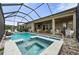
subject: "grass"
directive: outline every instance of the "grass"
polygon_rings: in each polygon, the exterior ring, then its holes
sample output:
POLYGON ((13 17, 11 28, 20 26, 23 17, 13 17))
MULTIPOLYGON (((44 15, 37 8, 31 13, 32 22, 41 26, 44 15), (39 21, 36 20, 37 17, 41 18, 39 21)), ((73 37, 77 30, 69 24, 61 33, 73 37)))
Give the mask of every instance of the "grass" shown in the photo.
POLYGON ((5 48, 1 48, 0 51, 3 51, 4 49, 5 48))
POLYGON ((0 48, 0 55, 3 55, 4 48, 0 48))

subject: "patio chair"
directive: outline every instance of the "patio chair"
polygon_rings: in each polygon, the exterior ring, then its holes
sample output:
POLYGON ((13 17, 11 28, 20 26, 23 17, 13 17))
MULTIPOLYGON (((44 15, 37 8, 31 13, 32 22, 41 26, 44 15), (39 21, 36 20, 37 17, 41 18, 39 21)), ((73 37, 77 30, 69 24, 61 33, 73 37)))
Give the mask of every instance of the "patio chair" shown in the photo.
POLYGON ((72 30, 66 30, 66 37, 71 38, 73 37, 74 33, 74 31, 72 30))

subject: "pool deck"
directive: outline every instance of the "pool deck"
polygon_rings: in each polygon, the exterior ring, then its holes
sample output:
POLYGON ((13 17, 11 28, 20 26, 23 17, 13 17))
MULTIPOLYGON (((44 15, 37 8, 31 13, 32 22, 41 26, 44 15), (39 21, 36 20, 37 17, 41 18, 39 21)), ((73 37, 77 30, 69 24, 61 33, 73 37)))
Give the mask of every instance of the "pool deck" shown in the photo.
POLYGON ((21 55, 21 53, 16 44, 14 44, 16 43, 11 40, 7 40, 9 41, 6 41, 4 51, 4 55, 21 55))
POLYGON ((79 55, 79 43, 76 38, 65 38, 64 41, 62 48, 60 52, 60 55, 79 55))

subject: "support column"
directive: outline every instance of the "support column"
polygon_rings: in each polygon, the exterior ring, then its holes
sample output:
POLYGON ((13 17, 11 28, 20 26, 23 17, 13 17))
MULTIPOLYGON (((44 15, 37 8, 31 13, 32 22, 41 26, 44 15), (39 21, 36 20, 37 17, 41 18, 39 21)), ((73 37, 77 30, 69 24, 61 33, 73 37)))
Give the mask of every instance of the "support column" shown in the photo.
POLYGON ((52 34, 55 34, 55 20, 56 19, 52 18, 52 34))
MULTIPOLYGON (((17 30, 20 31, 21 29, 20 23, 18 21, 17 23, 17 30)), ((13 28, 12 26, 12 30, 13 32, 13 28)))
POLYGON ((73 30, 76 31, 76 14, 73 14, 73 30))
POLYGON ((73 34, 75 34, 74 37, 76 37, 76 14, 74 12, 73 17, 73 29, 75 33, 73 34))
POLYGON ((17 30, 19 30, 19 23, 17 21, 17 30))
POLYGON ((31 27, 32 32, 34 32, 34 22, 33 24, 32 22, 31 27))

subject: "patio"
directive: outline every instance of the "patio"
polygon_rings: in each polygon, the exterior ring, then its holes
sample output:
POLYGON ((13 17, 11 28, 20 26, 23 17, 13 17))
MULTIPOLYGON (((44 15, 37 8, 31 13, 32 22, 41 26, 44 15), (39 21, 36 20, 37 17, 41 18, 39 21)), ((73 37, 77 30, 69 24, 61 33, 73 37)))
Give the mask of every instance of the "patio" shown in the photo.
MULTIPOLYGON (((63 38, 64 42, 63 46, 60 52, 60 55, 67 55, 72 54, 70 55, 74 54, 77 55, 75 54, 79 54, 79 50, 78 49, 79 45, 76 39, 76 12, 75 12, 77 7, 74 7, 70 9, 68 9, 55 13, 52 12, 53 9, 51 8, 52 4, 46 3, 33 4, 35 5, 33 6, 29 4, 20 3, 18 4, 12 3, 14 4, 0 4, 1 6, 0 5, 1 11, 1 16, 3 17, 0 17, 1 19, 0 21, 2 22, 0 23, 1 29, 0 28, 1 33, 0 37, 1 39, 2 38, 5 33, 5 31, 7 31, 5 28, 6 22, 11 22, 13 23, 10 30, 12 30, 9 32, 14 32, 11 34, 19 32, 29 32, 39 34, 43 36, 48 36, 53 37, 55 35, 59 35, 63 38), (72 38, 67 38, 66 35, 65 36, 62 32, 63 27, 64 29, 64 25, 67 30, 67 28, 73 30, 74 32, 73 38, 71 37, 72 38), (46 15, 45 11, 46 13, 45 8, 47 9, 47 13, 46 15), (9 9, 13 9, 11 10, 9 12, 9 9), (43 8, 43 10, 44 11, 40 10, 43 8), (44 7, 45 7, 44 9, 43 7, 44 7), (43 14, 45 15, 42 15, 43 14)), ((52 48, 54 49, 53 52, 57 47, 57 46, 52 48)), ((17 50, 19 49, 14 49, 15 52, 19 51, 17 50)), ((50 49, 46 49, 49 50, 51 51, 51 47, 50 49)), ((8 54, 8 50, 4 50, 7 51, 8 54)), ((52 53, 46 52, 50 54, 52 53)), ((21 53, 17 53, 15 54, 19 54, 21 53)), ((54 44, 58 45, 57 43, 54 44)), ((59 43, 60 45, 62 44, 60 43, 59 43)), ((17 46, 15 45, 14 45, 15 47, 17 46)), ((3 54, 2 51, 1 54, 3 54)), ((0 39, 1 41, 3 40, 0 39)), ((10 47, 9 44, 8 46, 10 47)), ((58 49, 57 51, 59 51, 58 49)), ((4 48, 4 45, 3 46, 4 48)), ((59 47, 60 49, 60 46, 59 47)))

